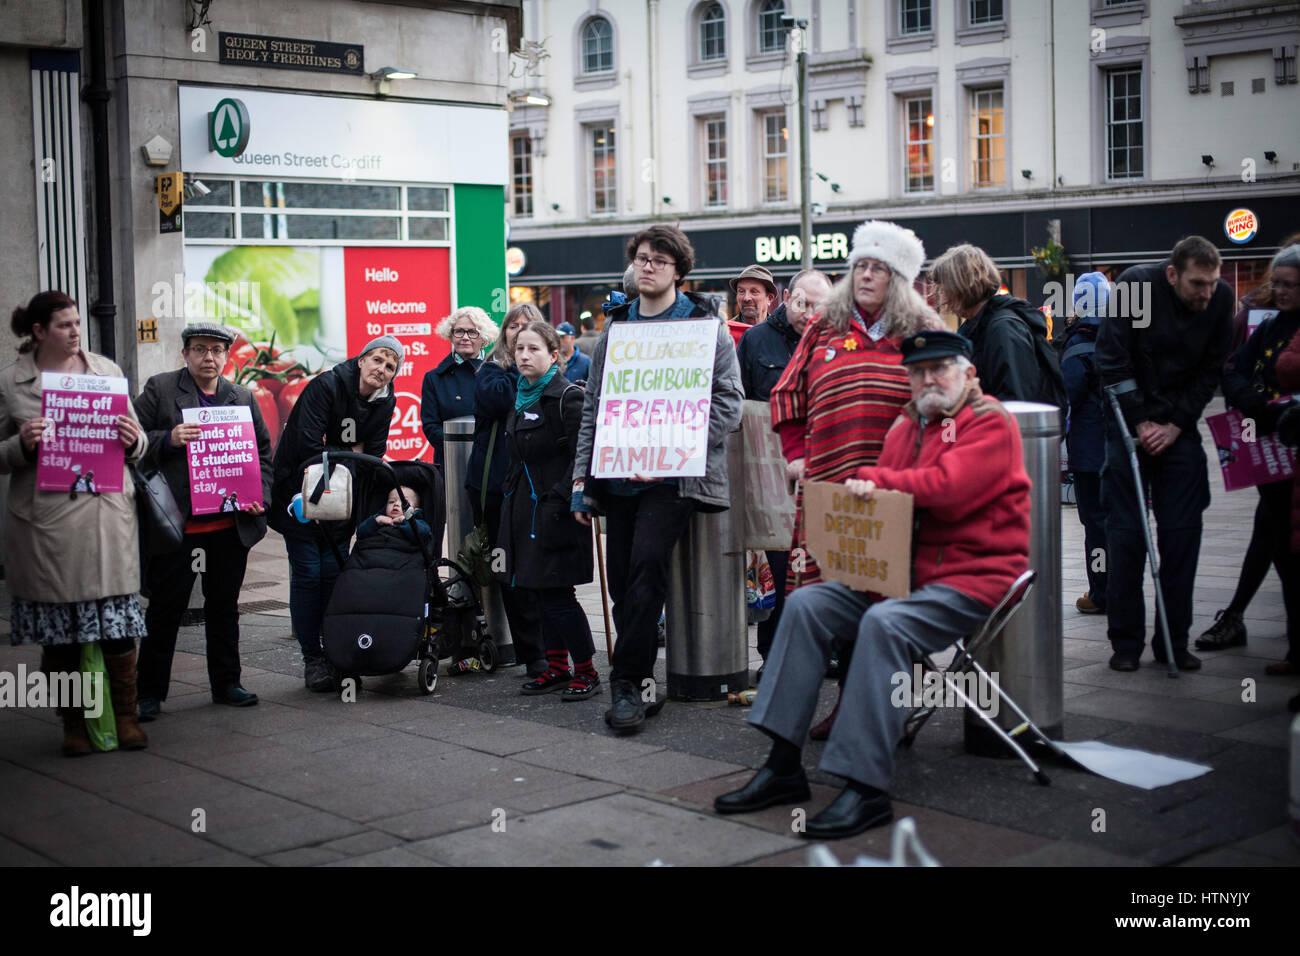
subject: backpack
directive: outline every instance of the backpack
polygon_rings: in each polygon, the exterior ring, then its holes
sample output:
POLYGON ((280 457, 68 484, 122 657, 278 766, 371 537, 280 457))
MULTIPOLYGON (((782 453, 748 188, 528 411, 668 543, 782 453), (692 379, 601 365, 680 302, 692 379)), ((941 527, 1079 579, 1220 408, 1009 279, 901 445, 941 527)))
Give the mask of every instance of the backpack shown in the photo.
POLYGON ((1045 336, 1038 334, 1033 322, 1025 314, 1026 309, 1035 313, 1041 318, 1041 313, 1019 300, 1015 300, 1011 305, 1012 310, 1022 317, 1030 327, 1032 340, 1034 344, 1039 374, 1039 388, 1036 400, 1042 403, 1053 405, 1063 410, 1068 409, 1068 398, 1061 370, 1061 357, 1045 336))

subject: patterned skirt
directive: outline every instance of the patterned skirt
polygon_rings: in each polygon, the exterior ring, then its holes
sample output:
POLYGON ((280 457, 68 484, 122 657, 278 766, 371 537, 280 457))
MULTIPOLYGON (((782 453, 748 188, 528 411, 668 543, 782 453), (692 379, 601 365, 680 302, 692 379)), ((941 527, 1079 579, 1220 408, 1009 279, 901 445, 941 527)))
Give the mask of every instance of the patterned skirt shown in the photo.
POLYGON ((35 643, 42 646, 83 644, 131 638, 144 638, 148 632, 136 594, 127 594, 80 602, 60 603, 32 601, 14 597, 11 606, 11 644, 35 643))

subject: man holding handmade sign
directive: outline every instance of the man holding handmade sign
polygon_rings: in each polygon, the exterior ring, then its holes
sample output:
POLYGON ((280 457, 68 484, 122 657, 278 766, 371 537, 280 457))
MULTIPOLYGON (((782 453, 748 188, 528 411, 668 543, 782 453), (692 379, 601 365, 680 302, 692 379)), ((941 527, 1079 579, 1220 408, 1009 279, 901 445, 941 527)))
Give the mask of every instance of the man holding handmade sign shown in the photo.
POLYGON ((876 466, 863 466, 844 484, 810 483, 803 489, 809 548, 818 559, 824 582, 798 589, 789 597, 749 721, 774 740, 768 762, 745 787, 715 799, 718 813, 750 812, 811 797, 800 758, 835 637, 857 635, 836 720, 820 768, 846 779, 848 785, 830 806, 806 822, 805 837, 823 839, 850 836, 893 819, 889 794, 895 749, 908 711, 891 703, 896 673, 908 674, 919 656, 939 652, 976 628, 1028 565, 1030 481, 1024 469, 1019 428, 999 402, 981 393, 967 339, 947 331, 924 331, 901 342, 913 399, 888 433, 876 466))
POLYGON ((726 444, 728 434, 739 427, 743 398, 735 350, 725 326, 711 312, 706 300, 677 289, 694 264, 694 251, 687 237, 675 227, 657 224, 632 237, 625 251, 636 272, 638 299, 612 309, 592 359, 575 462, 572 507, 575 519, 588 525, 593 507, 607 514, 607 564, 617 639, 611 666, 612 707, 606 714, 607 724, 622 733, 634 730, 661 707, 663 698, 643 697, 657 657, 657 620, 667 592, 669 560, 694 511, 722 511, 729 506, 726 444))
POLYGON ((149 437, 150 453, 145 462, 161 471, 186 522, 183 542, 175 552, 150 556, 145 571, 150 601, 146 617, 150 638, 141 647, 138 675, 140 720, 155 720, 167 695, 178 629, 198 573, 202 574, 208 674, 212 696, 215 703, 242 707, 257 704, 257 696, 242 688, 239 655, 238 597, 245 574, 249 550, 267 533, 265 503, 270 495, 271 441, 256 399, 248 389, 225 380, 220 374, 235 335, 222 325, 201 322, 182 329, 184 368, 155 375, 147 381, 134 406, 149 437))

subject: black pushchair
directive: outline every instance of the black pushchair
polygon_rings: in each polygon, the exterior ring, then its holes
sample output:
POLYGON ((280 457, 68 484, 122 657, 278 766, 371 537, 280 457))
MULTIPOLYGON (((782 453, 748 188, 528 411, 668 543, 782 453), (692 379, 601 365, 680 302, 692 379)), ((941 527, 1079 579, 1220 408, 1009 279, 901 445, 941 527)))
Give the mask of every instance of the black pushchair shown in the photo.
MULTIPOLYGON (((424 541, 410 521, 386 528, 358 541, 345 561, 333 540, 321 530, 342 566, 323 619, 323 646, 326 659, 342 678, 386 675, 401 671, 412 661, 418 661, 418 686, 422 693, 431 694, 437 686, 439 661, 467 648, 490 670, 495 668, 495 645, 486 636, 485 617, 477 593, 463 570, 440 556, 445 524, 445 499, 442 475, 428 463, 417 461, 388 461, 355 452, 331 452, 317 459, 326 466, 324 482, 336 463, 348 461, 358 464, 352 513, 361 520, 382 510, 392 488, 411 487, 418 495, 432 536, 424 541), (444 567, 450 571, 445 582, 439 574, 444 567)), ((312 518, 312 494, 303 501, 305 517, 312 518)), ((413 508, 399 489, 403 510, 410 514, 413 508)))

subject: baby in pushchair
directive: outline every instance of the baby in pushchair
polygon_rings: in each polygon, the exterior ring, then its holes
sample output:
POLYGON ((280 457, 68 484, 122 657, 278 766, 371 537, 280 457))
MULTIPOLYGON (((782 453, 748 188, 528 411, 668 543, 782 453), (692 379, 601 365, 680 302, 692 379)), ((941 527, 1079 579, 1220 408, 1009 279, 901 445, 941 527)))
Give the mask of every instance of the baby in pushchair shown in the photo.
POLYGON ((422 541, 432 542, 433 533, 425 519, 418 492, 409 486, 401 486, 400 493, 398 488, 394 488, 388 493, 384 510, 362 522, 357 529, 356 536, 358 541, 377 533, 383 527, 394 527, 402 524, 409 519, 401 500, 404 497, 411 511, 409 518, 422 541))

